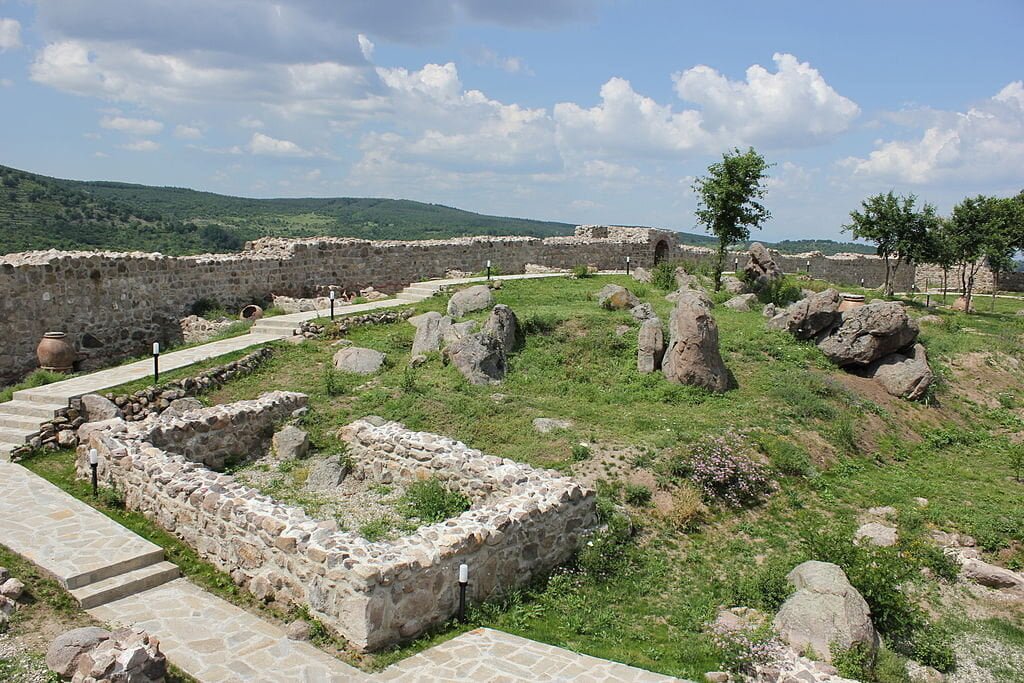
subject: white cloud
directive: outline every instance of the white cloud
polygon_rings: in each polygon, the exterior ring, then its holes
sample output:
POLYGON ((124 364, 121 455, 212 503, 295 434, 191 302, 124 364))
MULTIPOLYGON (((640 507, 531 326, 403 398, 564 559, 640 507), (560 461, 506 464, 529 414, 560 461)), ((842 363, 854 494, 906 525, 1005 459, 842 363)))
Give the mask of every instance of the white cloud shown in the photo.
POLYGON ((152 152, 160 149, 160 144, 151 140, 141 140, 130 143, 121 146, 121 148, 129 151, 140 152, 152 152))
POLYGON ((531 76, 535 73, 529 68, 521 57, 515 56, 502 56, 485 46, 470 52, 470 57, 475 64, 500 69, 511 74, 521 74, 531 76))
POLYGON ((176 138, 192 140, 202 138, 202 131, 199 127, 180 124, 175 127, 174 134, 176 138))
POLYGON ((840 166, 848 169, 856 176, 881 180, 921 184, 957 180, 1009 182, 1019 181, 1021 169, 1024 165, 1024 81, 1010 83, 991 98, 975 105, 964 112, 930 112, 927 126, 916 139, 877 141, 874 150, 866 158, 850 157, 840 162, 840 166))
POLYGON ((362 55, 367 61, 371 61, 375 47, 374 43, 364 34, 361 33, 357 35, 357 39, 362 55))
POLYGON ((252 129, 258 129, 263 128, 265 124, 257 118, 249 116, 246 116, 239 120, 239 125, 245 128, 252 129))
POLYGON ((9 18, 0 18, 0 52, 19 48, 22 46, 21 37, 21 25, 19 21, 9 18))
POLYGON ((253 134, 247 148, 253 154, 280 157, 287 157, 304 158, 313 156, 313 153, 288 140, 277 139, 258 132, 253 134))
POLYGON ((144 136, 154 135, 160 133, 163 129, 163 123, 152 119, 142 119, 119 116, 106 116, 100 119, 100 125, 104 128, 121 131, 131 135, 144 136))
POLYGON ((675 89, 681 98, 701 106, 702 128, 727 145, 761 144, 770 147, 801 147, 825 141, 846 130, 861 111, 853 101, 837 93, 809 63, 799 61, 791 54, 777 53, 772 56, 777 69, 773 74, 758 64, 747 68, 745 81, 731 81, 714 69, 701 65, 673 75, 675 89))

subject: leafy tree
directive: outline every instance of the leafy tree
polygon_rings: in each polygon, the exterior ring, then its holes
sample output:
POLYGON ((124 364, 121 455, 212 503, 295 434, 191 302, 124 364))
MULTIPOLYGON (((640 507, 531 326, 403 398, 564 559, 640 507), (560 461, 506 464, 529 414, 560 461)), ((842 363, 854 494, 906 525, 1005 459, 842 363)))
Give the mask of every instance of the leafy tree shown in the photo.
POLYGON ((1015 198, 1001 198, 979 195, 966 198, 954 207, 946 236, 955 255, 955 264, 959 266, 962 290, 965 301, 965 310, 970 311, 976 275, 987 260, 995 273, 1011 267, 1013 254, 1024 246, 1024 205, 1015 198))
POLYGON ((767 169, 771 166, 751 147, 743 154, 737 148, 723 154, 722 161, 710 165, 706 176, 697 179, 692 186, 698 197, 698 208, 695 213, 698 219, 719 240, 714 277, 716 291, 721 289, 721 275, 724 269, 728 247, 735 243, 749 240, 751 228, 760 228, 762 223, 771 217, 770 212, 759 202, 766 194, 767 169))
POLYGON ((938 265, 942 268, 943 272, 942 288, 943 292, 943 303, 945 303, 948 286, 948 271, 953 268, 957 260, 956 254, 951 241, 948 237, 950 219, 940 217, 928 227, 919 257, 921 261, 938 265))
POLYGON ((855 237, 876 243, 876 253, 884 259, 886 271, 884 293, 891 296, 894 292, 894 279, 901 262, 909 264, 922 257, 929 229, 934 229, 938 222, 934 206, 925 202, 920 211, 915 210, 916 196, 897 196, 890 190, 887 194, 874 195, 862 201, 862 210, 850 212, 851 223, 843 227, 844 231, 850 231, 855 237))

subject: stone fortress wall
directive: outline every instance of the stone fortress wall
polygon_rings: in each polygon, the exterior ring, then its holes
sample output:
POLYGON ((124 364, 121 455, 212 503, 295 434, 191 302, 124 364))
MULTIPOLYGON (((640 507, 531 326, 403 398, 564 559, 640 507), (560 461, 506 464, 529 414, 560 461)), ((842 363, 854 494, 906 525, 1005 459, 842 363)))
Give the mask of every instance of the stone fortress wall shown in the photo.
MULTIPOLYGON (((413 281, 444 277, 447 271, 481 272, 488 259, 501 274, 520 273, 528 263, 565 269, 585 263, 603 269, 623 269, 628 255, 633 267, 650 267, 662 257, 695 262, 713 258, 712 250, 679 245, 671 231, 621 226, 579 226, 574 236, 545 238, 515 237, 483 237, 414 241, 370 241, 342 238, 281 239, 266 238, 250 243, 238 254, 173 257, 148 253, 42 251, 0 255, 0 384, 15 382, 36 367, 35 348, 45 331, 64 331, 83 357, 78 369, 89 370, 129 357, 147 354, 154 340, 165 346, 182 341, 179 321, 199 299, 210 299, 235 310, 253 301, 266 301, 273 295, 310 296, 331 285, 353 292, 370 285, 383 292, 395 292, 413 281)), ((877 257, 852 255, 829 257, 817 254, 777 257, 786 272, 806 271, 809 261, 811 274, 843 284, 877 287, 884 280, 884 265, 877 257)), ((914 281, 914 267, 902 266, 897 287, 907 290, 914 281)), ((742 268, 748 256, 743 251, 729 254, 742 268)))
POLYGON ((481 602, 542 576, 570 558, 596 519, 594 492, 559 474, 485 454, 446 437, 406 430, 402 425, 373 418, 360 419, 344 429, 355 476, 371 481, 411 481, 437 476, 472 499, 471 509, 454 518, 424 527, 394 540, 370 542, 355 532, 340 530, 335 521, 313 519, 298 507, 275 500, 205 465, 239 453, 237 434, 265 435, 307 402, 305 394, 272 392, 255 399, 136 422, 117 420, 87 425, 77 457, 78 476, 89 477, 88 451, 95 447, 99 453, 98 481, 114 484, 125 493, 126 507, 142 513, 176 535, 261 600, 308 606, 311 614, 341 634, 358 650, 373 650, 410 638, 453 617, 457 608, 459 564, 470 566, 468 599, 481 602))

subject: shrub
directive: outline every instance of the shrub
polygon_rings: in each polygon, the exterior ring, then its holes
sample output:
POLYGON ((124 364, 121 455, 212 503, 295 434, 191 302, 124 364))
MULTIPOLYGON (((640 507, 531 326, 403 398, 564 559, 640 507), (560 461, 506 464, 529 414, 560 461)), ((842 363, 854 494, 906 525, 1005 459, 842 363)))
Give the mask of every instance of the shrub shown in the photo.
POLYGON ((672 505, 670 510, 662 515, 672 527, 682 531, 689 531, 695 529, 706 517, 708 511, 701 495, 690 483, 684 483, 676 488, 672 494, 672 505))
POLYGON ((359 529, 360 534, 367 540, 372 542, 380 540, 386 536, 390 530, 391 526, 387 519, 378 519, 362 524, 359 529))
POLYGON ((577 443, 572 446, 571 454, 573 461, 578 462, 586 460, 591 457, 591 450, 588 445, 581 443, 577 443))
POLYGON ((933 667, 941 672, 948 672, 955 666, 955 655, 947 635, 933 625, 928 625, 915 631, 910 640, 906 654, 922 664, 933 667))
POLYGON ((521 321, 521 328, 524 335, 546 335, 551 333, 558 326, 558 319, 554 316, 550 314, 541 314, 536 312, 532 312, 521 321))
POLYGON ((777 488, 777 484, 768 474, 765 467, 753 461, 744 453, 746 449, 737 434, 727 433, 721 436, 699 442, 693 449, 688 458, 677 467, 677 471, 685 473, 695 484, 706 499, 719 500, 732 507, 743 507, 757 504, 777 488))
POLYGON ((656 265, 651 272, 651 284, 656 288, 667 291, 675 291, 677 288, 675 277, 676 263, 667 261, 662 261, 656 265))
POLYGON ((436 523, 458 515, 470 508, 471 500, 460 492, 451 490, 435 477, 415 482, 408 487, 401 501, 407 517, 412 518, 417 518, 427 523, 436 523))
POLYGON ((640 484, 626 484, 625 489, 625 499, 628 504, 636 506, 644 506, 650 503, 652 496, 652 492, 647 486, 640 484))
POLYGON ((758 664, 768 664, 777 659, 780 649, 779 644, 768 624, 756 629, 740 630, 731 630, 712 627, 711 634, 712 641, 718 650, 722 665, 727 671, 744 676, 753 675, 758 664))
POLYGON ((764 304, 771 303, 777 306, 786 306, 802 298, 802 293, 801 288, 789 278, 783 278, 771 282, 757 292, 758 299, 764 304))
POLYGON ((340 380, 338 372, 334 367, 329 365, 325 368, 323 381, 325 393, 330 397, 334 397, 344 394, 344 389, 340 380))
POLYGON ((610 513, 606 512, 605 526, 589 536, 582 545, 577 556, 577 563, 582 571, 592 578, 599 580, 612 577, 635 560, 636 549, 632 542, 635 531, 635 527, 630 517, 612 506, 610 513))
POLYGON ((832 665, 838 670, 839 676, 856 680, 868 679, 872 678, 872 654, 870 649, 862 643, 855 643, 849 648, 838 647, 836 643, 832 643, 831 648, 832 665))
POLYGON ((223 308, 215 299, 203 297, 197 300, 190 306, 190 314, 198 316, 205 317, 212 311, 216 311, 223 310, 223 308))
POLYGON ((773 467, 782 474, 792 476, 801 476, 806 477, 815 475, 816 471, 806 450, 797 444, 769 435, 763 434, 755 437, 761 449, 768 457, 773 467))
POLYGON ((648 297, 650 293, 650 290, 647 284, 636 282, 632 287, 632 292, 636 297, 640 299, 644 299, 648 297))
POLYGON ((409 366, 406 366, 403 371, 402 377, 400 383, 400 387, 404 393, 414 393, 418 391, 418 387, 416 381, 416 374, 413 368, 409 366))
POLYGON ((796 563, 790 558, 777 558, 740 579, 734 586, 732 601, 737 605, 753 607, 764 612, 776 612, 795 589, 785 577, 796 563))
POLYGON ((584 264, 580 264, 575 266, 571 270, 571 274, 573 278, 580 279, 588 278, 592 277, 592 273, 590 271, 588 266, 584 264))

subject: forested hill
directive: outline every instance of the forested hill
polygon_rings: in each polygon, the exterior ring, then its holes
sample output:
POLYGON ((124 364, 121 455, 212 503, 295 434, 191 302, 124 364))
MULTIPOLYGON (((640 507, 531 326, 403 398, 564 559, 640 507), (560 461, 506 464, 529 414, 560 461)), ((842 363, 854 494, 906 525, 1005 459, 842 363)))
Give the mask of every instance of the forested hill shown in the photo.
MULTIPOLYGON (((524 235, 541 237, 572 234, 572 224, 483 215, 445 206, 405 200, 361 198, 254 199, 228 196, 182 188, 148 186, 115 182, 63 180, 0 166, 0 253, 42 249, 99 249, 156 251, 173 255, 240 250, 246 241, 265 236, 295 237, 342 236, 370 239, 432 239, 471 235, 524 235)), ((874 252, 870 247, 827 240, 804 240, 765 244, 789 253, 818 250, 828 254, 846 251, 874 252)), ((710 246, 715 240, 705 235, 679 232, 679 241, 685 244, 710 246)))

